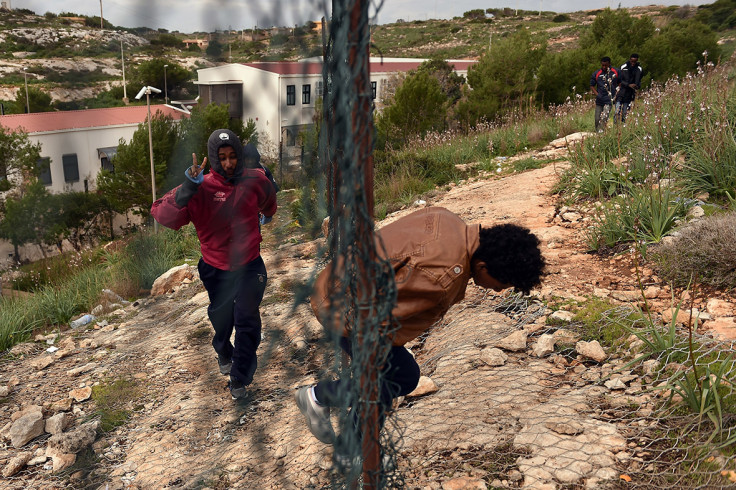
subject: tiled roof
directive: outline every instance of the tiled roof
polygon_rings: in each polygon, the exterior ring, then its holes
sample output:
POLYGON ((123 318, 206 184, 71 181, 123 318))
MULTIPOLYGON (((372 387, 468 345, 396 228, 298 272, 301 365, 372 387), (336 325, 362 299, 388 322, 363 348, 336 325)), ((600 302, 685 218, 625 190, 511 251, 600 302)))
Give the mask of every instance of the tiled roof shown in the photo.
MULTIPOLYGON (((319 62, 255 62, 253 63, 244 63, 245 66, 283 75, 300 74, 318 74, 322 72, 322 64, 319 62)), ((419 60, 414 60, 410 61, 404 61, 370 62, 370 69, 371 73, 385 73, 406 72, 417 68, 423 62, 419 60)), ((457 70, 467 70, 469 66, 477 62, 473 60, 450 61, 449 63, 457 70)))
MULTIPOLYGON (((120 125, 138 124, 144 122, 147 116, 147 107, 143 105, 110 108, 33 113, 29 114, 16 114, 0 116, 0 126, 16 130, 21 129, 28 133, 38 133, 73 129, 92 128, 120 125)), ((151 115, 160 111, 177 121, 187 115, 183 112, 162 104, 158 105, 151 104, 151 115)))

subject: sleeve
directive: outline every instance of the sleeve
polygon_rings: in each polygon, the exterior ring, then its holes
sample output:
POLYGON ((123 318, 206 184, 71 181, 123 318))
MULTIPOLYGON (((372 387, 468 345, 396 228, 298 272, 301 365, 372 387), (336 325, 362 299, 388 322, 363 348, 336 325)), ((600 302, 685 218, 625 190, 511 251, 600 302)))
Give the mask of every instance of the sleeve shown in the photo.
POLYGON ((268 217, 272 217, 276 213, 277 207, 276 192, 277 192, 273 182, 266 177, 265 174, 262 174, 265 178, 260 179, 262 194, 259 201, 259 212, 268 217))
POLYGON ((204 181, 204 174, 200 173, 196 179, 189 176, 188 171, 185 171, 185 182, 176 190, 175 199, 176 203, 181 207, 185 207, 189 201, 199 189, 199 185, 204 181))
POLYGON ((596 87, 597 85, 596 76, 595 78, 596 72, 594 72, 591 76, 590 82, 590 86, 592 87, 596 87))
POLYGON ((634 71, 633 83, 637 85, 636 86, 640 88, 641 80, 643 76, 643 69, 639 66, 638 65, 634 71))
POLYGON ((166 227, 177 230, 190 222, 190 217, 187 205, 181 206, 177 203, 177 195, 186 183, 170 191, 161 198, 155 201, 151 208, 151 214, 157 222, 166 227))
POLYGON ((275 180, 271 171, 266 167, 262 165, 262 167, 265 173, 267 178, 269 179, 277 193, 281 190, 279 186, 275 180))

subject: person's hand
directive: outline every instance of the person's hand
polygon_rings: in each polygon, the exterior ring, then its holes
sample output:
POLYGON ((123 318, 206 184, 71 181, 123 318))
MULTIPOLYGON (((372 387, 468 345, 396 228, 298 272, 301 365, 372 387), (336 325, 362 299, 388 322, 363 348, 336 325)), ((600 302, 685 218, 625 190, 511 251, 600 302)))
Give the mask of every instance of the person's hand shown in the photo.
POLYGON ((637 89, 638 88, 637 85, 632 83, 633 84, 629 84, 629 87, 633 89, 637 89))
POLYGON ((263 215, 260 215, 259 218, 259 223, 262 225, 264 225, 271 222, 272 221, 272 217, 267 216, 263 215))
POLYGON ((207 157, 204 158, 201 165, 198 164, 196 153, 193 153, 192 156, 193 160, 193 164, 188 170, 189 176, 195 179, 202 173, 206 166, 207 162, 207 157))

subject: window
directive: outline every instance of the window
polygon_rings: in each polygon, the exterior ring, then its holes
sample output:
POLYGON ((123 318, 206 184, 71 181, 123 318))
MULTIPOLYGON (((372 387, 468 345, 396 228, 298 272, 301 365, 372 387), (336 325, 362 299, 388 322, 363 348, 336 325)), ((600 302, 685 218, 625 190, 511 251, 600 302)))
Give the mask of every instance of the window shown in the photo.
POLYGON ((377 83, 376 81, 372 81, 371 83, 372 95, 372 99, 375 100, 377 96, 377 83))
POLYGON ((285 136, 285 145, 288 147, 292 147, 296 145, 296 141, 295 132, 289 129, 284 128, 285 136))
POLYGON ((307 84, 304 84, 302 88, 302 104, 310 104, 311 92, 311 85, 307 84))
POLYGON ((315 93, 316 97, 323 97, 323 82, 322 80, 318 80, 315 84, 315 93))
POLYGON ((63 168, 65 182, 75 182, 79 181, 79 177, 78 160, 76 154, 68 154, 62 156, 63 168))
POLYGON ((52 183, 52 179, 50 167, 50 157, 43 157, 38 159, 36 164, 38 172, 38 177, 40 182, 49 187, 52 183))
POLYGON ((286 90, 286 102, 287 106, 291 105, 295 105, 295 85, 287 85, 286 90))

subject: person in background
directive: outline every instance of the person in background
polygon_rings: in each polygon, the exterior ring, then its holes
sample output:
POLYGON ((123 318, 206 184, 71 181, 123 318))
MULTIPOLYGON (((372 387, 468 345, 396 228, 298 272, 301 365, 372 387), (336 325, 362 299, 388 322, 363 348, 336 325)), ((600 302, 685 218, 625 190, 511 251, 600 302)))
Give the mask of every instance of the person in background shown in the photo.
POLYGON ((594 119, 596 132, 603 131, 607 124, 618 84, 618 70, 610 67, 611 62, 610 57, 606 56, 601 59, 601 68, 592 74, 590 82, 591 92, 596 96, 595 101, 595 114, 594 119))
POLYGON ((619 70, 619 90, 616 99, 616 110, 614 118, 614 122, 625 122, 627 114, 636 96, 636 91, 640 88, 643 70, 638 61, 639 57, 637 53, 633 53, 627 62, 622 65, 619 70))
MULTIPOLYGON (((381 413, 386 414, 394 398, 408 394, 416 388, 420 377, 419 365, 404 345, 423 333, 444 316, 450 307, 463 299, 468 282, 472 279, 476 285, 498 291, 513 287, 526 293, 540 283, 545 263, 539 248, 540 240, 527 229, 513 224, 503 224, 485 228, 478 224, 468 225, 458 216, 446 209, 438 207, 428 207, 405 216, 380 229, 376 241, 379 254, 389 260, 394 268, 397 293, 397 302, 392 312, 399 325, 386 341, 391 343, 388 359, 379 372, 381 413)), ((335 436, 330 420, 330 407, 345 406, 344 397, 353 383, 360 382, 352 379, 325 379, 312 386, 300 387, 295 393, 296 403, 313 435, 323 443, 334 444, 335 436)), ((338 329, 341 347, 350 357, 355 346, 351 345, 348 326, 334 325, 330 282, 336 271, 329 264, 317 277, 310 302, 317 318, 328 331, 338 329)), ((356 455, 340 454, 346 448, 335 447, 336 462, 351 461, 356 455)))
POLYGON ((267 273, 260 251, 261 234, 260 225, 271 218, 277 210, 275 182, 268 178, 265 169, 260 166, 260 156, 254 145, 243 146, 235 133, 225 128, 212 132, 207 145, 212 171, 204 173, 207 157, 199 165, 196 154, 192 154, 193 164, 185 172, 185 182, 153 203, 151 210, 153 216, 161 225, 177 230, 190 222, 194 224, 200 243, 202 256, 198 265, 198 271, 209 297, 208 315, 214 329, 212 344, 217 354, 220 373, 230 376, 230 391, 233 399, 242 398, 246 393, 246 388, 252 381, 257 365, 256 352, 261 340, 261 321, 259 307, 266 287, 267 273), (233 330, 235 334, 234 345, 230 340, 233 330))

